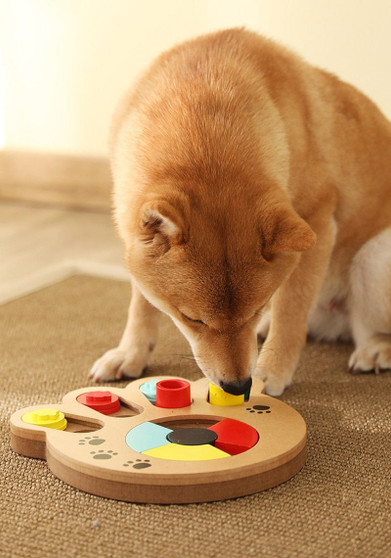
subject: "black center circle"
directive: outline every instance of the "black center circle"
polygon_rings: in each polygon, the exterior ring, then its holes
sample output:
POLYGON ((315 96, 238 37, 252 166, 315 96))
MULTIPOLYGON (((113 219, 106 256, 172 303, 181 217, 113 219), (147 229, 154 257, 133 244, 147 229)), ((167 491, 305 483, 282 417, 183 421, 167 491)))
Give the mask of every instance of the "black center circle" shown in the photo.
POLYGON ((181 445, 192 445, 213 444, 216 440, 218 436, 214 431, 203 428, 182 428, 171 432, 167 435, 167 439, 171 442, 181 445))

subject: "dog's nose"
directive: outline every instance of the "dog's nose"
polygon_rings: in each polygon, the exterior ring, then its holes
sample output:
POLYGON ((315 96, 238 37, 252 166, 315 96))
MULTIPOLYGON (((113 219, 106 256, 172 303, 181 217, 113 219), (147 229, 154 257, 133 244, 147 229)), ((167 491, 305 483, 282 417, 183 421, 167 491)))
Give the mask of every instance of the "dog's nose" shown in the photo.
POLYGON ((250 390, 252 383, 251 377, 241 381, 231 382, 225 382, 221 381, 220 384, 221 387, 224 391, 233 395, 239 395, 244 394, 250 390))

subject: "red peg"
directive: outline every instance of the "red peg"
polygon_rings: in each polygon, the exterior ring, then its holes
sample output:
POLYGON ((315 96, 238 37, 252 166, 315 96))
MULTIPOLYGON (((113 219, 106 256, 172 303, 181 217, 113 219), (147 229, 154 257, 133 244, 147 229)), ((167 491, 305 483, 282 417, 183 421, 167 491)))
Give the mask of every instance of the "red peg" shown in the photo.
POLYGON ((159 381, 156 385, 156 406, 166 408, 179 408, 189 406, 191 402, 190 382, 180 379, 168 379, 159 381))

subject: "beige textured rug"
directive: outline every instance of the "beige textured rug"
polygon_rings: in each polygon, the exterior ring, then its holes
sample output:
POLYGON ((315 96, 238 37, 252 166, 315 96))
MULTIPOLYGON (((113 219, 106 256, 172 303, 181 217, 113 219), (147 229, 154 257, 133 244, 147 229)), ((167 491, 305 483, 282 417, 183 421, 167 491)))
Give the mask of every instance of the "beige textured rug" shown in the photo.
MULTIPOLYGON (((86 276, 76 276, 0 307, 1 401, 0 556, 9 557, 157 557, 312 557, 391 557, 391 374, 350 376, 346 364, 351 346, 308 343, 292 386, 281 398, 299 411, 307 422, 309 434, 307 463, 300 473, 283 485, 256 495, 215 503, 167 506, 131 504, 97 497, 78 491, 54 477, 44 462, 17 455, 9 447, 9 416, 20 407, 59 401, 69 391, 89 385, 85 375, 95 358, 117 343, 125 323, 129 292, 127 283, 86 276)), ((172 374, 194 380, 202 375, 190 358, 190 348, 168 319, 163 319, 160 340, 147 375, 172 374)))

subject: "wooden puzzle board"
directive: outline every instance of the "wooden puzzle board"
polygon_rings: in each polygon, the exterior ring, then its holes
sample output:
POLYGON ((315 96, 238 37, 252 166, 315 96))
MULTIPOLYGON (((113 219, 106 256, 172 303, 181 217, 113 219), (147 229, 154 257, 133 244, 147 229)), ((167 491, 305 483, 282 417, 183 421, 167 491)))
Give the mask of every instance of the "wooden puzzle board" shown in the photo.
POLYGON ((191 405, 179 408, 164 408, 156 406, 139 389, 152 379, 144 378, 132 382, 124 388, 110 387, 109 391, 119 398, 120 408, 107 416, 77 400, 91 392, 107 392, 108 388, 84 388, 67 393, 61 404, 48 404, 21 409, 11 416, 11 445, 14 450, 26 456, 46 459, 49 467, 56 476, 78 489, 101 496, 133 502, 156 503, 181 503, 213 501, 250 494, 278 485, 295 475, 304 464, 306 456, 306 424, 299 413, 281 401, 263 394, 264 386, 260 380, 254 379, 249 401, 233 406, 212 405, 208 400, 209 383, 206 377, 191 383, 191 405), (213 444, 208 448, 205 456, 193 460, 192 456, 197 449, 178 447, 185 455, 185 460, 165 458, 163 453, 154 454, 157 444, 152 450, 136 451, 129 440, 136 439, 133 434, 151 424, 161 436, 165 429, 176 431, 192 428, 211 429, 226 419, 232 419, 250 427, 258 433, 258 439, 252 447, 235 455, 210 456, 208 452, 214 453, 213 444), (21 417, 41 409, 57 410, 63 413, 67 421, 66 430, 58 430, 40 425, 26 423, 21 417))

